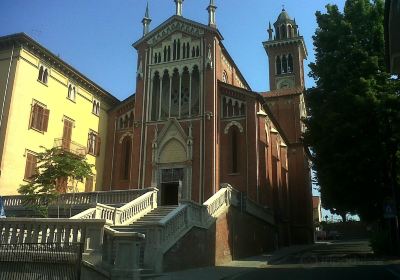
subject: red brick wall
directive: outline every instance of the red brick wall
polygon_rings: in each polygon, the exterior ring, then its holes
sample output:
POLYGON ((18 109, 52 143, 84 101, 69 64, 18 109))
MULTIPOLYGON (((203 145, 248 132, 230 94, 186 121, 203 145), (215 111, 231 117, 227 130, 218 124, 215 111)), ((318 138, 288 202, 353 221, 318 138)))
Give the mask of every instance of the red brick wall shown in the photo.
POLYGON ((229 211, 225 214, 219 217, 217 221, 207 230, 205 229, 193 228, 164 255, 163 265, 165 271, 172 271, 205 266, 220 265, 228 262, 232 260, 260 254, 264 252, 272 251, 274 248, 275 232, 272 226, 250 215, 241 212, 234 207, 230 207, 229 211))

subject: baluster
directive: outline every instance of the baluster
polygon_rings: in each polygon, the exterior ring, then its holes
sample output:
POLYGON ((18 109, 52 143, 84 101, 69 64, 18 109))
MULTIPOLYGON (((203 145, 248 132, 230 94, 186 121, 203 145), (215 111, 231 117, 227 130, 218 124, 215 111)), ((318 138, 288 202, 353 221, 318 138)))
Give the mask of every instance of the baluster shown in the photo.
POLYGON ((33 243, 38 243, 38 239, 40 227, 39 226, 37 223, 34 223, 33 227, 32 242, 33 243))
POLYGON ((18 225, 16 224, 15 223, 11 229, 12 231, 11 235, 10 244, 16 244, 17 238, 17 233, 18 225))
POLYGON ((54 235, 56 226, 57 225, 53 224, 49 226, 49 230, 48 243, 54 243, 54 235))
POLYGON ((62 233, 62 226, 59 224, 57 224, 56 227, 56 241, 55 243, 59 244, 61 243, 62 233))
POLYGON ((10 225, 10 224, 7 223, 5 226, 3 235, 3 239, 2 241, 6 244, 10 243, 9 242, 10 225))
POLYGON ((72 232, 73 235, 72 238, 73 236, 72 241, 73 243, 77 243, 78 237, 78 225, 73 225, 73 231, 72 229, 73 234, 72 232))
POLYGON ((17 243, 22 244, 24 243, 25 235, 25 224, 21 224, 19 230, 18 234, 17 243))
POLYGON ((41 236, 41 242, 42 244, 46 243, 47 235, 47 226, 46 224, 42 224, 41 227, 42 227, 41 236))
POLYGON ((69 244, 70 240, 71 227, 70 225, 66 225, 65 228, 65 237, 64 242, 67 246, 69 244))

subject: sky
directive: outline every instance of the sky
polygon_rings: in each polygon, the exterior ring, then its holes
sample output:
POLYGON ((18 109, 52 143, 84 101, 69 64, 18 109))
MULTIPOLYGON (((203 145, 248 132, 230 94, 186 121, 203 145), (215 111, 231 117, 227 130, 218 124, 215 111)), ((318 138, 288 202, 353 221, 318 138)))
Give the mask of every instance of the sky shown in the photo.
MULTIPOLYGON (((132 47, 133 43, 142 37, 142 22, 147 0, 62 0, 0 0, 0 36, 23 32, 27 34, 122 101, 135 92, 135 77, 137 61, 136 50, 132 47)), ((217 7, 217 26, 224 38, 224 44, 254 92, 269 91, 268 70, 268 59, 262 44, 268 37, 267 29, 269 22, 274 23, 282 9, 283 5, 291 17, 296 19, 300 33, 304 38, 309 55, 305 66, 314 60, 312 38, 317 26, 315 16, 316 11, 325 11, 326 4, 337 4, 342 11, 345 0, 287 0, 283 1, 269 0, 214 0, 217 7)), ((152 30, 176 13, 174 0, 148 0, 149 4, 152 30)), ((206 10, 210 0, 184 0, 183 17, 206 24, 209 16, 206 10)), ((306 76, 306 87, 314 86, 314 81, 306 76)), ((304 71, 309 72, 308 65, 304 71)))

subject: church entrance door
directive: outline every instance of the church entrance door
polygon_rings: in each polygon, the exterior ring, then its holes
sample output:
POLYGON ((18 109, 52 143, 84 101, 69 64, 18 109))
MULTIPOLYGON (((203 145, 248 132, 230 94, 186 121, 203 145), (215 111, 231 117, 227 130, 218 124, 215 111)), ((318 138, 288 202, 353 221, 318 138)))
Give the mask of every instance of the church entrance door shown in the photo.
POLYGON ((161 176, 161 205, 178 205, 182 190, 182 185, 184 174, 183 168, 175 168, 173 169, 163 169, 161 176))

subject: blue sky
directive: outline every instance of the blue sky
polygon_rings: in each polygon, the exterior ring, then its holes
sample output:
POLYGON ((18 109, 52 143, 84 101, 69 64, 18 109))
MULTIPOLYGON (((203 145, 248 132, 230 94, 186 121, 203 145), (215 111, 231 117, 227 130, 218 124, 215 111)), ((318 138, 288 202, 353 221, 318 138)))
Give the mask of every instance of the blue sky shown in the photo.
MULTIPOLYGON (((142 36, 142 21, 147 0, 81 0, 77 1, 45 0, 0 0, 0 36, 21 32, 25 32, 47 48, 121 100, 135 92, 135 80, 136 52, 130 45, 142 36)), ((313 60, 312 36, 316 28, 315 11, 320 10, 324 11, 326 4, 333 3, 342 8, 345 0, 324 1, 320 0, 289 0, 283 1, 261 0, 215 0, 217 7, 217 26, 225 38, 224 44, 254 91, 268 91, 268 80, 267 57, 261 43, 267 39, 268 21, 274 22, 281 11, 283 4, 291 17, 295 17, 300 29, 300 33, 304 36, 309 53, 309 58, 306 64, 313 60)), ((176 12, 173 0, 149 0, 152 30, 176 12)), ((206 9, 210 0, 184 0, 183 16, 207 24, 208 16, 206 9)), ((308 77, 306 83, 308 87, 313 85, 313 81, 308 77)))
MULTIPOLYGON (((147 0, 81 0, 77 1, 45 0, 0 0, 0 36, 21 32, 25 32, 47 48, 121 100, 135 92, 136 52, 131 45, 142 36, 142 21, 147 0)), ((312 37, 316 28, 315 11, 325 11, 326 4, 337 4, 342 10, 345 0, 289 0, 283 1, 261 0, 215 0, 217 7, 217 27, 225 38, 224 44, 254 91, 265 91, 269 89, 267 56, 261 44, 268 38, 267 30, 269 22, 275 22, 284 5, 290 16, 296 18, 300 33, 304 37, 309 54, 305 65, 314 60, 312 37)), ((173 0, 149 0, 152 30, 175 13, 175 5, 173 0)), ((206 24, 208 19, 206 8, 210 0, 185 0, 183 10, 184 17, 206 24)), ((306 76, 306 87, 313 86, 313 80, 306 76)), ((310 70, 306 66, 306 74, 310 70)))

